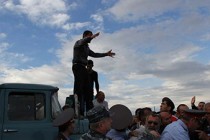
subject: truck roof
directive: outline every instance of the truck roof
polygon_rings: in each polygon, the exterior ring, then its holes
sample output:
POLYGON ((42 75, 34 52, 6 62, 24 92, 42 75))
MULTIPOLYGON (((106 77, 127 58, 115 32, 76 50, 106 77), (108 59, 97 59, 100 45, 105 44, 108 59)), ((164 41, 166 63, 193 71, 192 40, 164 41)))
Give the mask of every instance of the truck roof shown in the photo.
POLYGON ((0 89, 6 89, 4 88, 9 89, 27 89, 42 90, 47 90, 58 91, 59 89, 59 88, 54 86, 41 84, 37 84, 23 83, 3 83, 5 84, 0 84, 0 89))

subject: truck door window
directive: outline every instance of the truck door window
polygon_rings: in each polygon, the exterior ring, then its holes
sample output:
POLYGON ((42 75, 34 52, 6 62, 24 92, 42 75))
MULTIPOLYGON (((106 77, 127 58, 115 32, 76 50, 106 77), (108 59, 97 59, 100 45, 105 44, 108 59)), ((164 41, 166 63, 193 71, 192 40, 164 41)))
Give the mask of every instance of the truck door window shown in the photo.
POLYGON ((24 121, 37 120, 41 120, 45 118, 45 101, 44 94, 38 93, 26 93, 12 92, 14 93, 10 93, 8 99, 8 119, 14 121, 24 121))
POLYGON ((56 118, 58 114, 60 114, 62 110, 60 104, 58 100, 58 93, 56 92, 54 93, 53 93, 51 98, 52 104, 52 118, 55 119, 56 118))

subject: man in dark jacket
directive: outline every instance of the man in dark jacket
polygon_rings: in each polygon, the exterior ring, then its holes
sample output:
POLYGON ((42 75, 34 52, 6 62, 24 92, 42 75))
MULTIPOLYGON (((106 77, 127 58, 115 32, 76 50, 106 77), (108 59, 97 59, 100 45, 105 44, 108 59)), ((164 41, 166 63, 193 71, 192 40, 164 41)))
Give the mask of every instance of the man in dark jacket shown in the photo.
POLYGON ((92 60, 88 60, 87 69, 89 77, 88 76, 89 80, 89 88, 87 97, 86 104, 87 111, 89 111, 92 107, 93 109, 93 104, 92 102, 94 98, 94 86, 95 84, 95 88, 98 95, 99 91, 99 86, 98 77, 98 73, 94 70, 92 69, 94 65, 93 61, 92 60))
POLYGON ((96 53, 90 49, 88 44, 90 43, 92 39, 96 38, 100 33, 93 34, 91 31, 87 30, 83 32, 83 38, 77 41, 76 42, 73 49, 73 64, 72 69, 74 76, 74 95, 75 93, 78 97, 78 98, 80 105, 80 114, 83 115, 84 115, 85 105, 86 95, 88 92, 89 81, 88 80, 88 73, 86 67, 88 60, 87 61, 88 56, 94 57, 96 58, 108 56, 112 57, 116 54, 111 50, 105 53, 96 53))

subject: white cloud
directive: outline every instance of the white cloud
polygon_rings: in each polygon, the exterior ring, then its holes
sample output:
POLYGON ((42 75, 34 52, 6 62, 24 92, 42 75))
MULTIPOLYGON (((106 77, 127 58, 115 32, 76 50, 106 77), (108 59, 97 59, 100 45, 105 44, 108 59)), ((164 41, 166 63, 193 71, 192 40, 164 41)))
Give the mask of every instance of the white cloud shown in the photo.
POLYGON ((90 25, 90 22, 77 22, 75 23, 68 23, 62 26, 63 29, 68 30, 72 30, 73 29, 78 30, 79 29, 90 25))
POLYGON ((104 21, 103 16, 99 13, 97 14, 95 14, 91 15, 91 18, 97 23, 95 23, 93 28, 97 31, 98 30, 104 30, 104 21))
POLYGON ((17 3, 14 3, 16 2, 11 0, 4 2, 4 4, 5 8, 14 12, 27 15, 29 19, 31 19, 33 22, 41 24, 45 24, 53 26, 60 26, 67 22, 67 21, 70 17, 66 14, 67 8, 67 7, 64 2, 65 1, 60 0, 56 0, 52 2, 49 0, 41 0, 37 1, 29 0, 21 0, 17 3))
POLYGON ((90 18, 92 18, 96 21, 100 23, 103 22, 103 17, 101 15, 95 14, 90 16, 92 17, 90 18))
POLYGON ((13 0, 9 0, 4 2, 2 7, 17 13, 27 15, 28 18, 33 22, 39 25, 46 25, 54 27, 63 28, 61 29, 67 30, 78 29, 89 25, 89 22, 83 22, 85 23, 78 22, 74 23, 70 23, 70 16, 68 13, 69 10, 73 10, 74 9, 78 6, 76 2, 72 2, 72 3, 67 5, 66 1, 62 0, 54 0, 53 2, 50 0, 41 0, 37 1, 31 0, 20 0, 17 2, 13 0))
POLYGON ((0 33, 0 39, 3 39, 7 37, 8 36, 4 33, 0 33))
MULTIPOLYGON (((126 22, 140 20, 145 20, 148 18, 155 18, 164 14, 167 12, 171 12, 172 13, 178 10, 182 12, 184 11, 186 12, 190 12, 195 9, 199 7, 207 7, 210 5, 208 1, 209 0, 202 1, 198 1, 194 0, 182 2, 184 1, 180 0, 173 1, 163 0, 156 1, 150 0, 131 0, 133 1, 127 0, 119 0, 115 5, 107 10, 108 14, 110 13, 111 14, 114 16, 114 19, 119 20, 126 22)), ((159 19, 161 19, 160 16, 159 19)), ((177 13, 180 14, 182 13, 177 13)))
POLYGON ((30 83, 39 83, 44 84, 55 85, 59 86, 64 84, 67 85, 70 83, 68 81, 69 75, 67 71, 64 66, 58 65, 51 66, 45 65, 38 67, 32 67, 28 69, 20 69, 6 68, 0 71, 2 72, 4 76, 5 77, 1 78, 1 83, 8 82, 13 82, 30 83))
POLYGON ((0 43, 0 53, 1 53, 8 49, 9 45, 8 43, 4 42, 2 43, 0 43))
POLYGON ((208 34, 206 34, 202 36, 201 40, 204 41, 210 41, 210 33, 208 34))
MULTIPOLYGON (((16 53, 8 51, 8 49, 9 49, 11 45, 9 43, 5 42, 0 42, 0 63, 2 63, 8 66, 13 65, 13 66, 17 64, 18 63, 23 63, 31 60, 32 59, 28 57, 21 53, 16 53)), ((2 36, 6 37, 5 35, 2 36)))

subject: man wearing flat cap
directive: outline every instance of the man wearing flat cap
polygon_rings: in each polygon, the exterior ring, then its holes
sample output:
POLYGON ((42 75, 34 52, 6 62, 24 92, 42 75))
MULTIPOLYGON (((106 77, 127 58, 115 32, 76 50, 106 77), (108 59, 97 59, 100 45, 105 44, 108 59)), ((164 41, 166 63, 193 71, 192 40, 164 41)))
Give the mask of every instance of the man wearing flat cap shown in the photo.
POLYGON ((87 112, 87 117, 89 121, 90 125, 90 129, 88 133, 85 133, 85 134, 81 136, 80 140, 110 140, 107 136, 106 138, 106 133, 111 129, 112 119, 110 117, 110 113, 102 106, 97 106, 87 112))
POLYGON ((74 121, 74 110, 71 108, 67 108, 69 109, 66 109, 60 114, 58 116, 53 122, 53 126, 58 127, 59 129, 59 133, 56 139, 57 140, 72 140, 69 138, 70 136, 73 132, 75 126, 74 121))
POLYGON ((201 118, 207 113, 204 111, 192 109, 186 109, 182 117, 175 122, 172 123, 166 126, 166 127, 162 133, 161 136, 161 140, 190 140, 190 133, 195 131, 195 130, 199 129, 200 122, 201 118))

